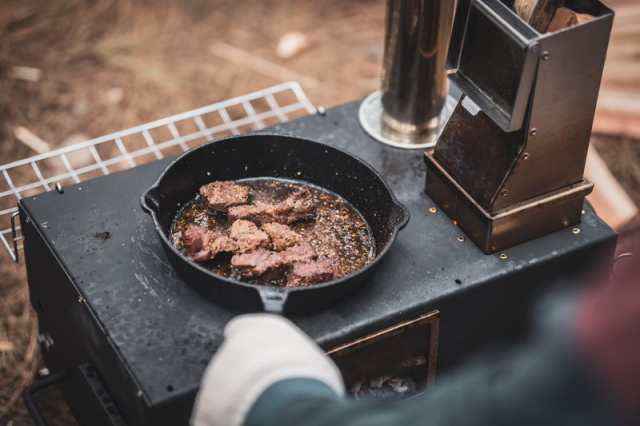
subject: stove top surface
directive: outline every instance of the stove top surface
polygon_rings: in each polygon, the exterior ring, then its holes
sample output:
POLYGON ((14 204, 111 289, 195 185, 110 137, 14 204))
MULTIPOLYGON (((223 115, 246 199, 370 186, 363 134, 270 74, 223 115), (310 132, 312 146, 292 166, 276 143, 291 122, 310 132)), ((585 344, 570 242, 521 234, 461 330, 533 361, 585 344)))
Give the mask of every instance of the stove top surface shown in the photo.
MULTIPOLYGON (((168 159, 65 188, 64 193, 51 192, 22 200, 22 206, 56 254, 150 403, 158 403, 180 393, 196 391, 205 367, 222 340, 224 326, 235 313, 206 300, 179 279, 166 258, 149 216, 139 206, 139 196, 157 177, 170 160, 168 159)), ((352 152, 380 170, 398 198, 411 211, 411 219, 384 260, 374 272, 368 286, 329 310, 292 319, 326 349, 342 343, 350 336, 362 335, 403 316, 421 313, 438 307, 438 301, 454 292, 465 292, 490 280, 523 270, 611 238, 614 234, 587 206, 578 235, 567 229, 508 250, 508 260, 502 260, 496 255, 484 255, 470 240, 458 241, 461 232, 442 212, 430 213, 428 208, 436 206, 424 193, 425 170, 422 152, 396 149, 375 142, 362 131, 357 120, 358 102, 326 111, 326 116, 316 115, 272 128, 269 132, 286 133, 314 139, 352 152)))

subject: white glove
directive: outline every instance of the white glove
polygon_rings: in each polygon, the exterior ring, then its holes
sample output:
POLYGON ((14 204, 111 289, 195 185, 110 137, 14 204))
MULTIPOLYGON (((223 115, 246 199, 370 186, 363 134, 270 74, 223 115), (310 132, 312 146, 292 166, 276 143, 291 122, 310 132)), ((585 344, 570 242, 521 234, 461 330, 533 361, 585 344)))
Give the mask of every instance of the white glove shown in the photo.
POLYGON ((280 316, 269 314, 249 314, 237 317, 228 323, 225 329, 225 340, 207 367, 195 404, 191 422, 195 426, 241 426, 254 403, 269 386, 284 379, 295 378, 309 378, 321 381, 329 386, 339 395, 344 395, 344 387, 340 373, 336 366, 310 338, 288 320, 280 316))

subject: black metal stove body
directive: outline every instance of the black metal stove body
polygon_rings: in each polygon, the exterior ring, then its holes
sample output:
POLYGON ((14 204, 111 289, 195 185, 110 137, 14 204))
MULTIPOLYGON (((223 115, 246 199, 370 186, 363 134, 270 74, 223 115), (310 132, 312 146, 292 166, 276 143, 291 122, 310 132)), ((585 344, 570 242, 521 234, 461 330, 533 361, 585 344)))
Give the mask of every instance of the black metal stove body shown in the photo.
MULTIPOLYGON (((224 324, 237 313, 205 300, 178 278, 167 260, 149 217, 139 208, 140 194, 155 180, 168 161, 157 162, 66 188, 63 193, 52 192, 21 200, 20 206, 31 301, 38 313, 44 360, 53 373, 91 364, 127 425, 186 425, 204 368, 222 341, 224 324)), ((411 220, 365 288, 327 310, 291 319, 328 351, 383 330, 439 311, 439 334, 430 335, 429 351, 437 351, 439 373, 460 364, 467 356, 488 345, 510 342, 525 335, 531 306, 538 295, 558 281, 576 281, 594 265, 611 260, 617 237, 586 204, 579 231, 566 229, 520 245, 500 255, 485 255, 446 217, 424 193, 425 170, 422 151, 398 150, 374 141, 362 131, 357 118, 358 103, 352 103, 269 130, 314 139, 355 153, 383 173, 398 199, 410 209, 411 220)), ((67 393, 72 408, 83 405, 81 386, 87 380, 67 383, 76 391, 67 393)), ((96 411, 91 425, 106 417, 96 411)))

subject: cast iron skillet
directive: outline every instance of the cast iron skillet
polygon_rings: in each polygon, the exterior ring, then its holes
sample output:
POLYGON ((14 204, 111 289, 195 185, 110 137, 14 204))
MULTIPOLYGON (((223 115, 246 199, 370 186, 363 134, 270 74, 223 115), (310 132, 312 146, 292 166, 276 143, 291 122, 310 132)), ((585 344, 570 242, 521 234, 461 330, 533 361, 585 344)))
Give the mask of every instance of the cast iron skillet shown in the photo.
POLYGON ((253 311, 263 309, 267 311, 283 313, 303 313, 327 307, 367 281, 367 276, 387 252, 394 241, 397 233, 409 220, 408 210, 399 203, 382 178, 372 167, 361 160, 340 150, 317 142, 289 136, 262 134, 234 137, 210 143, 183 154, 168 166, 153 185, 141 197, 142 206, 151 216, 168 257, 182 279, 212 301, 234 308, 253 311), (217 180, 235 180, 254 177, 286 178, 305 181, 334 192, 348 200, 363 216, 371 229, 375 242, 376 257, 360 271, 331 281, 302 288, 285 288, 251 285, 213 273, 182 254, 170 241, 170 229, 172 221, 181 205, 193 199, 201 185, 217 180))

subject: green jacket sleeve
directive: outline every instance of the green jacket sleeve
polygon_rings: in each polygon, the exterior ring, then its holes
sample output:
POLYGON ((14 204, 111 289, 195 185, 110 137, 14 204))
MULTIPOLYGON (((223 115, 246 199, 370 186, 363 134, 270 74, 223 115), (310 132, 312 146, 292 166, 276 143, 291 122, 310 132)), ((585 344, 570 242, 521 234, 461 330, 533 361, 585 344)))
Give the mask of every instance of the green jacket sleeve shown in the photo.
POLYGON ((567 313, 556 315, 564 318, 548 321, 540 326, 536 337, 525 346, 508 353, 488 353, 454 375, 440 379, 421 396, 399 401, 357 401, 339 398, 325 385, 317 381, 305 379, 289 379, 274 384, 264 392, 251 409, 246 419, 246 426, 294 425, 299 426, 385 425, 484 426, 538 426, 542 425, 583 426, 617 425, 622 424, 615 416, 610 402, 606 397, 566 326, 567 313))

